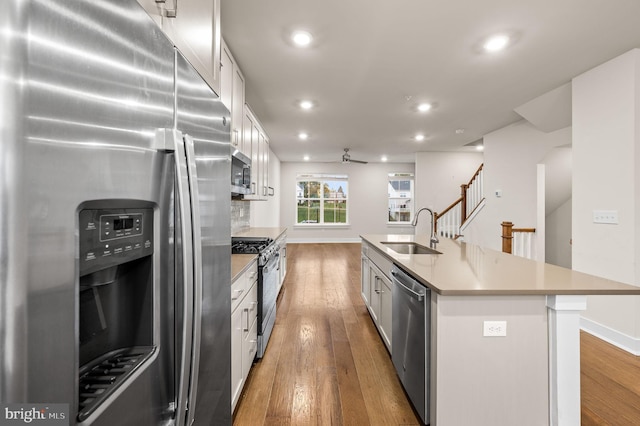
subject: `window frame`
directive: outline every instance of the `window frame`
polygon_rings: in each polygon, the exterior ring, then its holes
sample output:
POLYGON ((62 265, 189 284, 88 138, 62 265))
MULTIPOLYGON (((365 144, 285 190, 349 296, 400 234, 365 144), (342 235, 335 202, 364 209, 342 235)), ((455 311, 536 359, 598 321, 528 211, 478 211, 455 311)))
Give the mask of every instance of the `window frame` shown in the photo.
MULTIPOLYGON (((404 226, 411 225, 415 214, 415 174, 412 172, 389 172, 387 175, 387 225, 392 226, 404 226), (392 200, 410 200, 410 207, 408 208, 409 218, 405 221, 400 220, 396 221, 391 221, 392 203, 391 205, 392 200), (392 181, 410 181, 409 196, 404 197, 400 196, 392 197, 390 189, 392 181)), ((397 209, 398 213, 402 213, 397 209)))
POLYGON ((296 173, 296 196, 295 209, 296 221, 294 226, 299 227, 327 227, 334 228, 350 226, 349 217, 349 178, 348 174, 338 173, 296 173), (299 218, 299 210, 301 200, 308 202, 315 201, 319 202, 318 222, 304 223, 306 222, 298 222, 299 218), (345 222, 325 222, 325 204, 328 202, 338 202, 344 200, 345 210, 345 222), (342 197, 326 197, 324 187, 327 182, 344 182, 343 186, 346 187, 346 194, 342 197), (299 188, 300 182, 318 182, 321 189, 319 192, 320 197, 304 197, 304 188, 302 188, 302 197, 299 196, 299 188))

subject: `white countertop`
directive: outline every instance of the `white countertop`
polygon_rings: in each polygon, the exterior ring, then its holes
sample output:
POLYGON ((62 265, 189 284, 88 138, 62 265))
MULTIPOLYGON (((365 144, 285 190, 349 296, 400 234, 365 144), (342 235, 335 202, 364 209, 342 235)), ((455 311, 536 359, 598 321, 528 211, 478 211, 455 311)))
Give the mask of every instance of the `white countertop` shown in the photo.
POLYGON ((414 242, 429 247, 429 236, 367 234, 360 237, 407 272, 440 295, 587 295, 640 294, 640 287, 630 285, 594 276, 538 261, 533 261, 520 257, 441 237, 436 249, 443 254, 429 254, 409 255, 399 254, 386 246, 381 242, 414 242))

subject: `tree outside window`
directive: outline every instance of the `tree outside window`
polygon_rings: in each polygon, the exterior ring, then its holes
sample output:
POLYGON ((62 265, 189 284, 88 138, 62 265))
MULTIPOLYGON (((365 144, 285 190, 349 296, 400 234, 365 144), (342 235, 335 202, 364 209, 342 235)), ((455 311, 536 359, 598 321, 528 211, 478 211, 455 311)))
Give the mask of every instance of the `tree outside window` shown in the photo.
POLYGON ((348 175, 316 175, 298 175, 296 181, 297 186, 296 190, 297 204, 297 224, 344 224, 348 223, 348 175))
POLYGON ((413 173, 388 173, 388 223, 407 224, 413 220, 414 208, 413 209, 414 185, 414 177, 413 173))

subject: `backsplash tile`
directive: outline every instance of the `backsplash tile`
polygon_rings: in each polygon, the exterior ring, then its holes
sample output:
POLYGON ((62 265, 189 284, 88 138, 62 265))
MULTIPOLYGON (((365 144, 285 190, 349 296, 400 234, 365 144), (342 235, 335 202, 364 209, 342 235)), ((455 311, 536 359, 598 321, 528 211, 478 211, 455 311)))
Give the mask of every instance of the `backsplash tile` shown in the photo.
POLYGON ((231 234, 234 235, 242 231, 248 230, 250 227, 250 203, 246 201, 231 200, 231 234))

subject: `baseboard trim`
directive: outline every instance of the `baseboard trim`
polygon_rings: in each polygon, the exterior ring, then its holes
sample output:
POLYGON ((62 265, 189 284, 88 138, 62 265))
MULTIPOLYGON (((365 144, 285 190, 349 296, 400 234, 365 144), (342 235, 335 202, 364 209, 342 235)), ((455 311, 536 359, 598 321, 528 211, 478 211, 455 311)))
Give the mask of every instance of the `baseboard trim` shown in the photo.
POLYGON ((581 317, 580 325, 581 329, 611 344, 636 356, 640 356, 640 339, 632 337, 606 326, 586 318, 581 317))
POLYGON ((295 238, 287 237, 287 243, 302 243, 300 244, 309 243, 361 243, 361 238, 301 238, 295 238))

